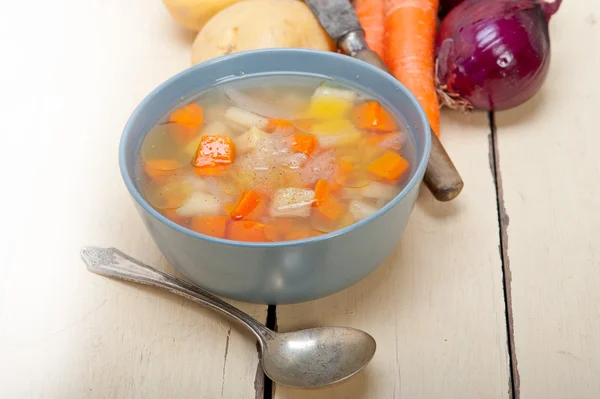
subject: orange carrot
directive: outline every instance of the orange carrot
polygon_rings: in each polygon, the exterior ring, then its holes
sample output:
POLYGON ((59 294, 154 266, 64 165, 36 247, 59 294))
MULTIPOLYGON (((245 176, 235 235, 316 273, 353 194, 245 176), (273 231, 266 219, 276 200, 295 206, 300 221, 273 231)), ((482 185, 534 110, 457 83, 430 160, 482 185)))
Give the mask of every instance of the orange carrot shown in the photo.
POLYGON ((199 176, 225 176, 227 173, 227 169, 223 166, 205 166, 203 167, 195 167, 194 170, 195 174, 199 176))
POLYGON ((305 134, 294 134, 291 147, 293 151, 300 152, 310 155, 315 149, 317 145, 317 141, 315 137, 311 135, 305 134))
POLYGON ((252 190, 248 190, 243 192, 235 206, 232 211, 230 215, 233 220, 240 220, 249 215, 253 211, 257 208, 261 201, 261 197, 256 191, 252 190))
POLYGON ((196 128, 201 126, 204 120, 203 115, 203 108, 198 104, 192 103, 177 109, 170 114, 169 121, 173 123, 179 124, 191 128, 196 128))
POLYGON ((331 221, 339 219, 345 211, 345 205, 334 197, 330 196, 317 207, 316 210, 318 214, 331 221))
POLYGON ((360 23, 365 32, 366 40, 369 47, 374 51, 383 59, 384 55, 384 22, 385 0, 354 0, 354 8, 360 23))
POLYGON ((410 165, 409 162, 397 153, 392 151, 387 151, 368 165, 368 171, 376 175, 381 178, 391 180, 395 180, 401 177, 404 173, 408 171, 410 165))
POLYGON ((252 221, 236 221, 231 223, 229 229, 228 234, 228 238, 234 240, 250 242, 262 242, 266 241, 264 229, 265 224, 252 221))
POLYGON ((397 129, 397 125, 391 114, 376 101, 371 101, 358 105, 354 110, 354 118, 357 125, 360 129, 371 130, 377 132, 390 132, 397 129))
POLYGON ((275 242, 283 240, 294 228, 294 221, 289 219, 275 218, 264 226, 264 231, 267 241, 275 242))
POLYGON ((151 159, 144 161, 143 167, 144 171, 150 178, 155 179, 160 179, 160 178, 172 175, 176 169, 180 168, 181 166, 177 161, 168 159, 151 159))
POLYGON ((385 34, 384 38, 385 54, 385 60, 393 75, 413 93, 423 108, 436 135, 440 133, 440 116, 439 105, 434 80, 434 44, 436 32, 437 14, 439 0, 385 0, 385 34))
POLYGON ((323 179, 319 179, 316 184, 315 186, 315 190, 314 201, 312 205, 314 207, 318 207, 318 206, 326 201, 329 195, 329 187, 328 183, 324 180, 323 179))
POLYGON ((202 136, 198 149, 192 163, 194 167, 198 168, 228 165, 234 162, 235 156, 235 146, 233 140, 227 136, 202 136))
POLYGON ((313 237, 320 235, 320 233, 308 226, 302 226, 289 232, 285 235, 284 240, 288 241, 305 239, 313 237))
POLYGON ((225 238, 226 232, 227 220, 227 216, 218 216, 214 217, 193 217, 191 220, 191 229, 199 233, 219 238, 225 238))
POLYGON ((293 132, 294 126, 292 122, 288 120, 284 119, 276 118, 270 118, 268 122, 267 126, 265 130, 266 132, 271 133, 278 130, 278 131, 289 132, 293 132))
POLYGON ((161 213, 167 218, 175 223, 179 224, 183 224, 185 222, 186 218, 181 216, 176 213, 176 211, 171 209, 172 210, 163 210, 161 213))

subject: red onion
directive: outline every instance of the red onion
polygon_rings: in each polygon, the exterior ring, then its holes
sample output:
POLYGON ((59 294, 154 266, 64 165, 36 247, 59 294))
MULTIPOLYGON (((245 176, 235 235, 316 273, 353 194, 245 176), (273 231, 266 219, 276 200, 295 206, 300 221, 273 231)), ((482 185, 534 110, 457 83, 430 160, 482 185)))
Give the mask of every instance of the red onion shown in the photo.
POLYGON ((495 110, 501 110, 514 107, 528 100, 539 90, 547 75, 550 59, 550 44, 548 26, 549 19, 558 9, 562 0, 555 0, 551 3, 540 0, 465 0, 450 12, 440 25, 436 41, 436 77, 442 102, 453 108, 495 110))
POLYGON ((449 12, 459 4, 463 2, 465 0, 440 0, 439 5, 439 10, 438 14, 440 18, 442 18, 446 16, 449 12))

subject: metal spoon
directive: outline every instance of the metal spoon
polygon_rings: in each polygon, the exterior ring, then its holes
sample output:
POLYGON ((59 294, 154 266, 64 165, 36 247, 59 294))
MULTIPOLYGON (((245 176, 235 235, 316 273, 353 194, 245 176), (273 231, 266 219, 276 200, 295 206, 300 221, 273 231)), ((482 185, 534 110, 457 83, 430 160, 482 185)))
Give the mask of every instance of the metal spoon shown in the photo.
POLYGON ((114 248, 84 247, 80 253, 89 271, 98 274, 162 288, 218 311, 238 321, 250 329, 259 339, 262 357, 262 366, 266 375, 278 384, 302 388, 315 388, 333 384, 349 378, 364 368, 372 358, 376 349, 376 343, 372 336, 360 330, 344 327, 323 327, 284 333, 277 333, 267 328, 245 313, 208 292, 196 286, 157 270, 134 259, 114 248))

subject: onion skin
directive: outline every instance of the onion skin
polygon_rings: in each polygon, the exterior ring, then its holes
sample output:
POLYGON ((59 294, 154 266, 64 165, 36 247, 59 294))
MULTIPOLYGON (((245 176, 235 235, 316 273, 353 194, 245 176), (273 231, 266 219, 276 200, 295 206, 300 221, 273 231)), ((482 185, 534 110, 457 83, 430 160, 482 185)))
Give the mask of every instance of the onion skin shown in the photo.
POLYGON ((442 102, 452 108, 492 110, 496 111, 512 108, 521 104, 530 98, 539 90, 546 78, 550 61, 550 44, 548 28, 548 20, 558 9, 562 0, 556 0, 552 3, 546 3, 541 0, 465 0, 451 11, 440 25, 436 39, 436 78, 442 102))

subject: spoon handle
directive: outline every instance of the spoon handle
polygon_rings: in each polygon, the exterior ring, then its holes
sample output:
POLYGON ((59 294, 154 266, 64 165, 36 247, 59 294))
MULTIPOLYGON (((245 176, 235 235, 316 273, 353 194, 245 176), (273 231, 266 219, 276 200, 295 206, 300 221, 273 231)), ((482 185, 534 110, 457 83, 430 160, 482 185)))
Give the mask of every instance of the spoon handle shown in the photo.
POLYGON ((191 300, 220 312, 238 321, 249 328, 263 344, 266 338, 272 335, 272 331, 268 329, 252 317, 200 287, 195 286, 180 279, 157 270, 132 258, 115 248, 107 248, 88 246, 81 249, 81 255, 85 262, 89 271, 100 275, 148 285, 165 289, 173 293, 191 300))

